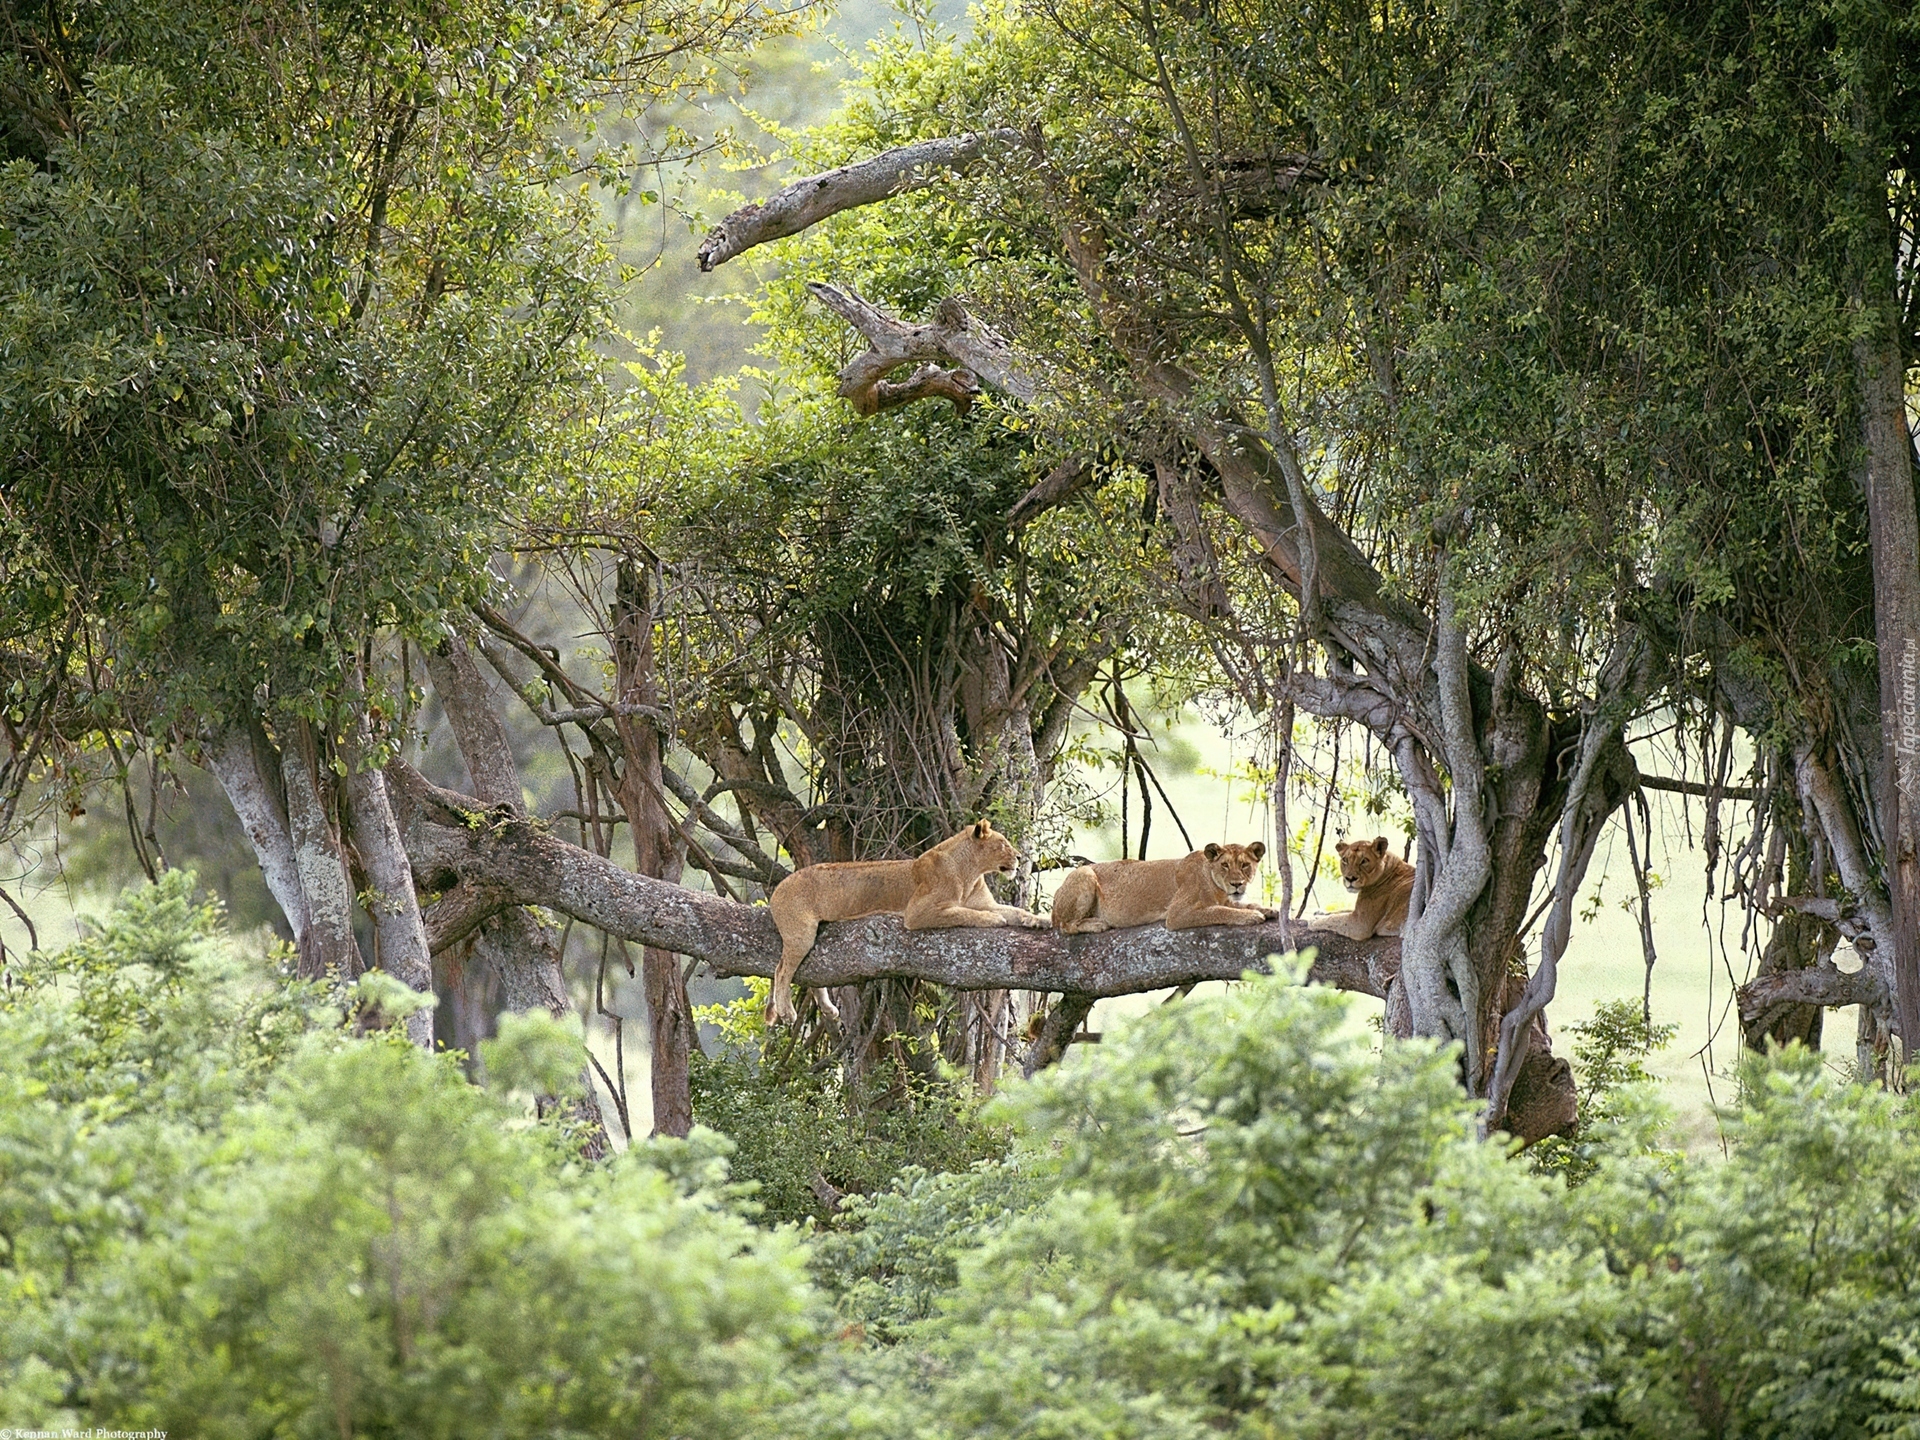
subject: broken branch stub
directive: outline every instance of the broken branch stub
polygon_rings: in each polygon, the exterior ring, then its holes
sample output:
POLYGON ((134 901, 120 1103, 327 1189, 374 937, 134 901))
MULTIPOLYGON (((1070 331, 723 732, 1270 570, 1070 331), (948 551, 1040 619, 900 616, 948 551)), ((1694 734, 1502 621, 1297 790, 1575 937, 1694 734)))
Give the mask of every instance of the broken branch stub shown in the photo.
POLYGON ((892 318, 859 296, 829 283, 814 281, 807 287, 819 302, 847 322, 869 342, 869 347, 839 372, 839 393, 863 416, 931 394, 949 398, 964 414, 981 382, 1029 404, 1038 396, 1038 383, 1016 362, 1010 346, 991 330, 974 322, 955 299, 943 300, 933 321, 915 325, 892 318), (906 382, 888 382, 888 375, 910 363, 921 367, 906 382))

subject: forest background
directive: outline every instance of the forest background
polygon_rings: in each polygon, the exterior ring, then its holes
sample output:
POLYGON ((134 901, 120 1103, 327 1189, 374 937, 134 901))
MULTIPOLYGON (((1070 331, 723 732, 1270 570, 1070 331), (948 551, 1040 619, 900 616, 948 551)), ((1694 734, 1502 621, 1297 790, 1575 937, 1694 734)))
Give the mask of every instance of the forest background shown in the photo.
POLYGON ((254 1434, 1913 1434, 1920 1409, 1920 1198, 1903 1054, 1920 1027, 1920 799, 1911 657, 1920 628, 1911 412, 1920 18, 1900 5, 1270 8, 1108 3, 873 17, 874 43, 822 71, 816 13, 750 3, 81 4, 4 17, 0 261, 4 261, 0 822, 16 856, 0 1006, 0 1420, 254 1434), (761 900, 792 868, 917 850, 984 815, 1021 843, 1001 898, 1034 908, 1071 859, 1259 836, 1282 855, 1258 926, 1062 937, 999 928, 910 934, 888 916, 828 928, 805 965, 798 1023, 770 1029, 761 1004, 779 943, 761 900), (1416 866, 1402 935, 1303 935, 1293 918, 1331 895, 1330 841, 1382 833, 1416 866), (1652 1062, 1701 1074, 1678 1128, 1643 1081, 1652 1062), (64 930, 74 883, 97 904, 135 875, 113 913, 64 930), (1697 1034, 1651 1062, 1677 1012, 1697 1034))

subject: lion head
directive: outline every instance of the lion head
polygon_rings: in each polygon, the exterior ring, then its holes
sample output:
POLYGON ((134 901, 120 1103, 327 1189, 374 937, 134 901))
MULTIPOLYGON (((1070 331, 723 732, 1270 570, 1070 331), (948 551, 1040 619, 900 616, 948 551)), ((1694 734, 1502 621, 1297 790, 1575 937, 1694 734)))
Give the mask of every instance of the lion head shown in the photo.
POLYGON ((1264 842, 1257 841, 1249 845, 1208 843, 1203 851, 1208 863, 1208 871, 1215 883, 1237 903, 1241 901, 1265 853, 1264 842))
POLYGON ((1003 873, 1012 873, 1019 857, 1010 840, 1002 834, 993 830, 990 822, 983 819, 976 822, 971 831, 971 847, 978 862, 978 871, 997 870, 1003 873))
POLYGON ((1390 845, 1386 836, 1377 836, 1372 841, 1336 842, 1343 882, 1348 891, 1358 893, 1381 877, 1385 870, 1390 845))

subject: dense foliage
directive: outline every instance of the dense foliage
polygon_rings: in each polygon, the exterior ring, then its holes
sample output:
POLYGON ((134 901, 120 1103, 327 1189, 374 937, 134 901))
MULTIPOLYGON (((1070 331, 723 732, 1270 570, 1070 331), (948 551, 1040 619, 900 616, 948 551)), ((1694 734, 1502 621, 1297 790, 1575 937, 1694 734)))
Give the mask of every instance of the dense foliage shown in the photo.
POLYGON ((982 1436, 1863 1436, 1920 1419, 1916 1284, 1920 1269, 1920 1129, 1906 1100, 1835 1079, 1803 1051, 1752 1068, 1725 1159, 1662 1149, 1646 1095, 1615 1091, 1616 1122, 1588 1137, 1589 1176, 1575 1188, 1477 1139, 1448 1054, 1410 1045, 1377 1052, 1344 1028, 1341 1000, 1282 976, 1158 1008, 999 1103, 1014 1149, 943 1174, 912 1168, 814 1238, 812 1267, 838 1314, 810 1302, 794 1229, 772 1226, 725 1176, 723 1141, 648 1142, 609 1162, 582 1164, 565 1129, 534 1120, 508 1090, 515 1077, 578 1070, 551 1035, 508 1034, 487 1060, 495 1092, 383 1032, 356 1038, 337 1000, 236 958, 183 878, 134 894, 108 928, 64 952, 17 965, 0 1011, 1 1423, 151 1425, 195 1434, 752 1434, 982 1436))
MULTIPOLYGON (((805 1296, 792 1239, 755 1230, 731 1204, 714 1138, 639 1148, 613 1163, 584 1167, 566 1130, 532 1122, 516 1098, 471 1087, 453 1057, 423 1055, 390 1030, 355 1039, 329 997, 235 958, 183 876, 134 894, 106 930, 56 956, 36 956, 11 972, 0 1020, 0 1424, 145 1426, 196 1435, 657 1435, 734 1433, 763 1405, 805 1296)), ((543 1036, 505 1036, 487 1058, 497 1086, 540 1066, 543 1036)), ((578 1074, 577 1041, 558 1071, 578 1074)))
POLYGON ((1014 1159, 960 1176, 913 1176, 861 1210, 862 1227, 821 1247, 847 1319, 888 1342, 841 1352, 842 1379, 824 1389, 804 1428, 812 1435, 1146 1436, 1867 1436, 1910 1399, 1916 1264, 1920 1262, 1920 1131, 1906 1102, 1832 1078, 1804 1051, 1753 1071, 1727 1159, 1691 1159, 1658 1146, 1645 1100, 1627 1102, 1591 1178, 1573 1190, 1476 1140, 1447 1055, 1399 1046, 1381 1056, 1337 1035, 1340 1001, 1281 979, 1250 980, 1227 995, 1160 1008, 1007 1104, 1021 1137, 1014 1159))
POLYGON ((692 1057, 691 1086, 695 1112, 702 1124, 728 1134, 735 1146, 730 1162, 734 1180, 749 1185, 763 1222, 830 1222, 841 1209, 887 1189, 902 1172, 959 1172, 980 1161, 1004 1157, 1008 1140, 1004 1127, 982 1120, 979 1101, 955 1075, 939 1073, 906 1051, 913 1041, 897 1037, 872 1071, 852 1071, 795 1036, 770 1036, 764 1022, 766 984, 754 983, 744 999, 704 1010, 703 1018, 720 1021, 715 1054, 692 1057))

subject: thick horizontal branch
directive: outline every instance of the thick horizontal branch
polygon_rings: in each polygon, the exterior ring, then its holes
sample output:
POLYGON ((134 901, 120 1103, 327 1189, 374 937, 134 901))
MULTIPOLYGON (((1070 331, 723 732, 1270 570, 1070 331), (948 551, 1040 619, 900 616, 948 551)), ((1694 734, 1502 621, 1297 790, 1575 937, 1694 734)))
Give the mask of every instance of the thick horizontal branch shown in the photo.
MULTIPOLYGON (((1285 922, 1174 932, 1155 926, 1067 938, 1048 932, 1007 929, 907 932, 899 916, 886 915, 824 926, 814 950, 798 972, 798 984, 820 988, 888 977, 912 977, 966 990, 1010 988, 1109 996, 1156 990, 1198 981, 1231 979, 1265 967, 1267 956, 1311 944, 1318 949, 1309 979, 1381 998, 1400 961, 1397 937, 1355 942, 1333 934, 1290 932, 1285 922)), ((721 975, 771 977, 779 957, 780 939, 768 911, 641 876, 561 840, 539 824, 480 807, 431 785, 403 766, 394 766, 393 786, 408 812, 408 847, 421 880, 439 889, 458 882, 463 900, 485 894, 502 904, 541 905, 629 941, 699 958, 721 975)), ((458 938, 441 926, 434 936, 442 945, 458 938)), ((478 924, 471 906, 463 911, 463 923, 478 924)))
POLYGON ((933 184, 941 172, 961 170, 995 146, 1016 144, 1021 138, 1017 130, 1001 129, 911 143, 869 159, 796 180, 763 202, 749 204, 727 216, 703 239, 696 256, 701 271, 709 271, 754 247, 801 232, 838 213, 933 184))
POLYGON ((1743 1026, 1781 1005, 1798 1004, 1839 1007, 1857 1004, 1880 1006, 1888 1002, 1888 988, 1883 978, 1869 965, 1848 973, 1829 962, 1802 969, 1772 972, 1755 977, 1736 991, 1743 1026))

